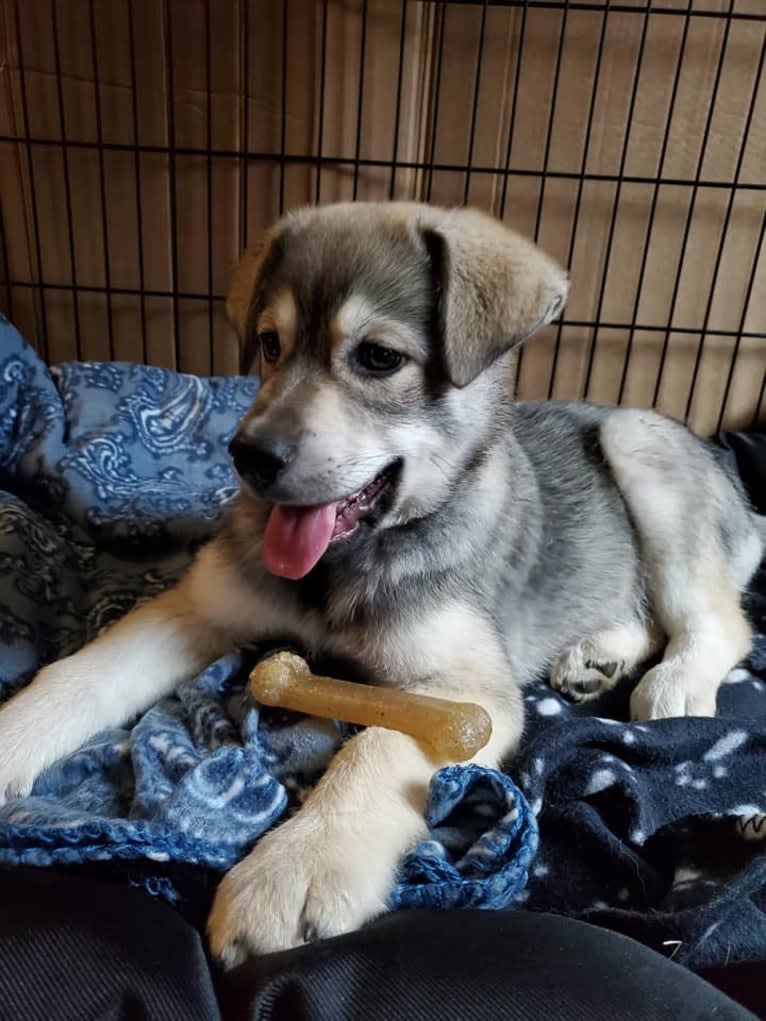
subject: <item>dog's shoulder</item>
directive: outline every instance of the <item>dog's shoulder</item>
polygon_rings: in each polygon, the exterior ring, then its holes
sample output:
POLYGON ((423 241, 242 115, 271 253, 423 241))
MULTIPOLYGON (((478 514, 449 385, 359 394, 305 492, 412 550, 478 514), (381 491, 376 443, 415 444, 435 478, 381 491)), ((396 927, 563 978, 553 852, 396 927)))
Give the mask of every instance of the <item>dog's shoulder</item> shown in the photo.
POLYGON ((578 490, 593 485, 600 479, 604 482, 608 481, 604 474, 604 460, 600 442, 600 431, 613 409, 584 402, 541 401, 516 403, 511 411, 511 458, 516 447, 530 463, 543 491, 551 486, 555 489, 578 490))

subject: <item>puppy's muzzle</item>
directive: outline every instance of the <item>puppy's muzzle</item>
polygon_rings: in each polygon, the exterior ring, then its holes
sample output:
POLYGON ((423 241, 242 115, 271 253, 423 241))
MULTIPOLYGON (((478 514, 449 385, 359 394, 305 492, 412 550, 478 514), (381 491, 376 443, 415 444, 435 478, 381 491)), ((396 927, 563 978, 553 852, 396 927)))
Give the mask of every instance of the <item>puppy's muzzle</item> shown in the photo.
POLYGON ((256 439, 249 439, 237 434, 232 440, 229 446, 229 451, 240 478, 248 484, 260 495, 264 495, 290 464, 295 454, 295 445, 277 436, 260 436, 256 439))

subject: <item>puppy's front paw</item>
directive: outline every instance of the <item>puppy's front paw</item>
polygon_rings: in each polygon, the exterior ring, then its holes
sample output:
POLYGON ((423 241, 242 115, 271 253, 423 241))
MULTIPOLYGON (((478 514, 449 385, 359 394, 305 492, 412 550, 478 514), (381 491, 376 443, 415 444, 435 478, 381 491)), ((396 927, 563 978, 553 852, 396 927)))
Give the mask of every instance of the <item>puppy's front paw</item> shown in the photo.
POLYGON ((647 672, 636 687, 631 697, 631 718, 636 721, 695 716, 716 716, 716 705, 717 685, 706 686, 683 665, 671 662, 663 662, 647 672))
POLYGON ((36 779, 48 763, 44 754, 46 727, 56 725, 56 721, 43 718, 34 719, 34 713, 26 711, 27 707, 19 708, 13 699, 8 705, 0 710, 0 806, 13 799, 28 796, 36 779))
POLYGON ((625 674, 625 662, 621 660, 610 660, 592 641, 584 641, 566 651, 555 663, 551 671, 550 680, 551 686, 577 701, 585 701, 596 698, 616 685, 625 674))
POLYGON ((86 739, 104 725, 103 695, 88 694, 87 671, 83 674, 76 656, 50 664, 42 669, 31 683, 12 698, 0 710, 0 803, 29 794, 37 777, 57 760, 73 751, 86 739))
MULTIPOLYGON (((38 773, 33 770, 14 769, 5 763, 0 763, 0 807, 12 800, 26 797, 30 794, 38 773)), ((0 742, 2 737, 0 732, 0 742)))
POLYGON ((304 811, 262 839, 252 853, 228 873, 220 884, 208 923, 211 951, 227 969, 237 965, 249 955, 286 949, 319 938, 325 938, 353 930, 385 910, 385 903, 392 886, 398 857, 356 829, 336 825, 329 827, 304 811))

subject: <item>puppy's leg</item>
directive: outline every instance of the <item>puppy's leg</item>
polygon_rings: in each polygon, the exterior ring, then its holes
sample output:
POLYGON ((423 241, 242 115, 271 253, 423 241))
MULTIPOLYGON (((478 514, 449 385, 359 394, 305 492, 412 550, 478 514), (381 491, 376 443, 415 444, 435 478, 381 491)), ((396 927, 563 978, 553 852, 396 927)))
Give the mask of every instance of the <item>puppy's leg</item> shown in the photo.
POLYGON ((663 591, 663 598, 657 601, 657 610, 670 637, 662 662, 646 673, 632 694, 630 715, 637 720, 684 716, 715 716, 717 692, 726 674, 747 655, 751 644, 751 629, 740 604, 739 592, 728 577, 723 563, 716 551, 699 549, 700 561, 694 571, 655 569, 651 581, 654 592, 663 591))
POLYGON ((551 671, 550 680, 551 685, 578 701, 593 699, 612 688, 637 665, 647 659, 660 648, 663 637, 660 630, 652 621, 638 618, 616 626, 577 643, 558 658, 551 671))
POLYGON ((204 549, 186 576, 174 588, 139 607, 77 653, 43 668, 31 683, 0 709, 0 804, 10 798, 27 795, 40 772, 102 729, 122 724, 194 674, 247 635, 242 629, 260 619, 251 593, 243 591, 243 584, 212 544, 204 549))
MULTIPOLYGON (((317 937, 326 937, 352 930, 385 910, 400 858, 426 834, 424 815, 429 781, 437 766, 418 743, 403 734, 372 727, 352 738, 335 757, 326 773, 297 815, 261 840, 251 854, 222 879, 208 924, 211 950, 229 968, 250 954, 286 949, 317 937)), ((493 738, 474 760, 493 766, 518 743, 522 727, 523 711, 519 692, 506 675, 506 693, 502 700, 490 700, 485 690, 471 690, 470 673, 449 683, 440 675, 438 682, 412 685, 411 689, 481 702, 493 718, 493 738)))
POLYGON ((726 674, 748 653, 751 642, 750 627, 740 605, 740 590, 722 547, 721 531, 715 514, 730 500, 732 513, 736 511, 734 490, 693 444, 692 438, 676 424, 641 412, 617 411, 605 422, 601 432, 602 444, 638 530, 649 590, 656 618, 669 638, 663 661, 644 676, 632 695, 631 708, 633 719, 651 719, 690 715, 715 715, 717 690, 726 674), (697 460, 695 482, 704 486, 707 505, 700 506, 682 480, 689 458, 697 460))

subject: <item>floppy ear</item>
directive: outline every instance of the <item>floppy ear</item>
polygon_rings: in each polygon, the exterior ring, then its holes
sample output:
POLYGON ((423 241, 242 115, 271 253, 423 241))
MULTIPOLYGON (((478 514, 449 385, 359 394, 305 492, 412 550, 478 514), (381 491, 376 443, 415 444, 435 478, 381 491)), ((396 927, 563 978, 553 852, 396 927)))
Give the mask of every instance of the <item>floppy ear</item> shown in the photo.
POLYGON ((453 384, 458 387, 465 386, 502 354, 525 339, 556 316, 563 306, 569 288, 566 274, 556 262, 530 242, 489 216, 474 210, 435 211, 433 221, 427 214, 420 218, 421 228, 436 277, 440 308, 438 317, 445 368, 453 384))
POLYGON ((227 295, 225 305, 227 317, 241 339, 245 338, 251 307, 263 269, 272 252, 275 234, 270 230, 263 234, 255 244, 244 252, 235 270, 227 295))

